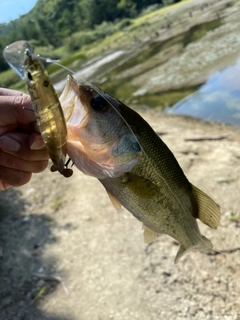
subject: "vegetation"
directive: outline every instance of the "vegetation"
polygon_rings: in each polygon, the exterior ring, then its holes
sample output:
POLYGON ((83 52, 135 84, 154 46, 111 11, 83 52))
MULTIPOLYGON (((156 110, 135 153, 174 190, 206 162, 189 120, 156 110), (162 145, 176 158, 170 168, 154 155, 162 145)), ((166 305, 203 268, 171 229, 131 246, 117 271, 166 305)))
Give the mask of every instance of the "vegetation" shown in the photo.
MULTIPOLYGON (((38 53, 53 59, 66 58, 71 53, 81 49, 85 45, 107 36, 131 25, 131 18, 135 17, 152 5, 159 7, 171 4, 175 2, 180 2, 180 0, 105 0, 38 0, 34 8, 27 14, 22 16, 18 19, 6 24, 0 24, 0 51, 7 45, 18 40, 28 40, 33 46, 38 48, 38 53), (64 45, 65 50, 57 50, 64 45)), ((7 70, 8 66, 0 54, 0 72, 7 70)))

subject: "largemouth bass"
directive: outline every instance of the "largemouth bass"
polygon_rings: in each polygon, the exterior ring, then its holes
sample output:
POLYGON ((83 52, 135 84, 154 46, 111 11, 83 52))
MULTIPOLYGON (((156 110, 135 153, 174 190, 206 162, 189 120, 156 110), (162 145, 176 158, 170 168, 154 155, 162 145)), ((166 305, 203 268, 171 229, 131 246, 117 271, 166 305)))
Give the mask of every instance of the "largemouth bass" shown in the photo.
POLYGON ((70 75, 67 80, 67 84, 60 98, 67 124, 68 134, 67 150, 69 155, 79 169, 86 174, 96 177, 105 188, 111 200, 116 208, 123 206, 133 214, 138 220, 142 221, 144 229, 144 238, 147 243, 164 233, 174 238, 181 244, 175 259, 176 264, 187 250, 204 251, 211 249, 212 245, 210 241, 200 233, 196 219, 200 220, 211 228, 217 228, 220 221, 220 211, 216 203, 207 195, 189 182, 171 151, 150 126, 140 115, 110 95, 91 85, 77 83, 70 75))
POLYGON ((67 130, 64 115, 56 92, 51 82, 47 72, 41 63, 38 56, 35 55, 32 46, 26 41, 19 41, 7 46, 4 50, 4 56, 6 60, 13 69, 20 77, 26 81, 28 91, 31 97, 34 112, 37 120, 37 124, 42 137, 50 157, 53 163, 52 170, 53 171, 57 170, 66 177, 72 176, 72 170, 68 168, 65 168, 67 140, 67 130))

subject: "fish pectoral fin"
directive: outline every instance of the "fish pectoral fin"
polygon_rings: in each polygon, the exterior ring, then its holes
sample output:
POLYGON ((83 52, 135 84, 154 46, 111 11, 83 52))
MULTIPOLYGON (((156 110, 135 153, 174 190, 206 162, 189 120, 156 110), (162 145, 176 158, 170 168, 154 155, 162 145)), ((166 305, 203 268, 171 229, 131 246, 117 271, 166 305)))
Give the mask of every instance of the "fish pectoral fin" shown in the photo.
POLYGON ((149 243, 156 239, 157 238, 162 234, 158 233, 157 233, 153 231, 147 227, 143 224, 144 234, 144 241, 145 243, 149 243))
POLYGON ((197 218, 202 222, 210 227, 216 230, 220 222, 221 215, 219 207, 211 198, 202 191, 193 185, 192 184, 193 190, 193 192, 196 198, 198 205, 198 214, 197 218))
POLYGON ((108 195, 114 207, 117 211, 118 212, 122 209, 122 205, 121 204, 115 196, 114 196, 106 189, 108 195))

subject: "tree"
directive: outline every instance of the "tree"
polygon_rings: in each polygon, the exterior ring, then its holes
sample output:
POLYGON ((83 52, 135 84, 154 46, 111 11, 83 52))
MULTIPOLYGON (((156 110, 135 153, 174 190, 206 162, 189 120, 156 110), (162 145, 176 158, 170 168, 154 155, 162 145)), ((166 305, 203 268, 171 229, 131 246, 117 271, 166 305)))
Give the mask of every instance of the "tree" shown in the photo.
POLYGON ((104 21, 113 21, 117 18, 119 17, 120 9, 117 8, 117 6, 118 0, 111 0, 113 1, 105 0, 82 0, 81 3, 82 13, 83 11, 84 23, 85 27, 90 28, 94 27, 96 25, 100 24, 104 21))
POLYGON ((136 5, 137 7, 136 1, 132 0, 120 0, 117 5, 117 8, 121 10, 122 12, 122 16, 125 17, 134 17, 136 14, 136 5))

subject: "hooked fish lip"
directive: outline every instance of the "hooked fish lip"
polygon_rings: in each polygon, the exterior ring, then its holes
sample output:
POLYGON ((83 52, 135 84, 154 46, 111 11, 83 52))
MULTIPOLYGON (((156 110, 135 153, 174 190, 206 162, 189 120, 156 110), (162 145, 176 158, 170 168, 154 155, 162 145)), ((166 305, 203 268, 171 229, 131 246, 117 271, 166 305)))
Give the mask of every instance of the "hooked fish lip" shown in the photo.
POLYGON ((69 94, 69 91, 73 91, 75 95, 75 96, 80 98, 80 101, 83 107, 85 108, 83 103, 81 102, 85 100, 86 100, 87 91, 85 88, 84 84, 78 84, 78 83, 75 78, 71 75, 68 75, 66 85, 60 97, 63 101, 64 100, 66 99, 68 94, 69 94))
POLYGON ((81 90, 79 87, 78 83, 75 79, 75 78, 70 75, 67 76, 67 81, 64 89, 62 93, 59 98, 64 114, 64 115, 67 125, 69 124, 74 126, 78 126, 86 116, 88 110, 87 109, 84 102, 84 94, 81 94, 81 90))
POLYGON ((66 84, 63 91, 62 92, 60 96, 61 101, 66 99, 69 92, 71 90, 75 91, 76 95, 78 92, 78 85, 75 79, 70 75, 68 75, 67 78, 66 84))

